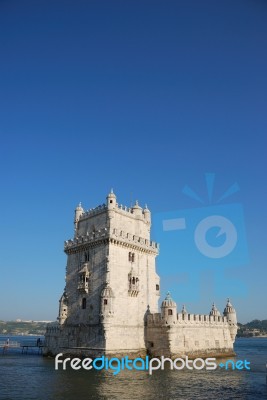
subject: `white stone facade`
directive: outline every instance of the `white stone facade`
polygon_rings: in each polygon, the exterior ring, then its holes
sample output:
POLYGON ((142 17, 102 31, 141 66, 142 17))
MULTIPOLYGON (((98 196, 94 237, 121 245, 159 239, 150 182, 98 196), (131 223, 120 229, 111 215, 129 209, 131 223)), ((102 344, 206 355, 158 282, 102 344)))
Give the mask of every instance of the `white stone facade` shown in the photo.
POLYGON ((155 261, 159 248, 158 244, 150 240, 151 214, 147 208, 142 209, 137 203, 129 208, 118 205, 115 194, 111 192, 107 197, 106 204, 85 212, 80 204, 76 209, 74 221, 75 231, 73 240, 66 241, 64 250, 68 257, 66 273, 66 286, 59 303, 58 323, 47 327, 45 353, 54 355, 60 352, 67 354, 79 354, 95 356, 106 354, 127 355, 144 355, 148 352, 152 355, 161 355, 219 353, 228 354, 233 353, 233 345, 237 328, 235 311, 229 302, 222 318, 214 305, 209 316, 199 316, 182 312, 177 314, 176 305, 168 295, 162 305, 161 313, 158 313, 158 301, 160 294, 159 277, 156 272, 155 261))
POLYGON ((201 356, 205 357, 209 355, 218 356, 229 356, 234 354, 233 345, 237 331, 237 327, 236 314, 229 300, 229 298, 222 317, 214 305, 209 315, 188 314, 184 307, 181 313, 177 313, 176 305, 168 293, 161 307, 161 313, 153 313, 147 315, 147 348, 149 353, 154 356, 160 356, 162 355, 170 357, 201 356))

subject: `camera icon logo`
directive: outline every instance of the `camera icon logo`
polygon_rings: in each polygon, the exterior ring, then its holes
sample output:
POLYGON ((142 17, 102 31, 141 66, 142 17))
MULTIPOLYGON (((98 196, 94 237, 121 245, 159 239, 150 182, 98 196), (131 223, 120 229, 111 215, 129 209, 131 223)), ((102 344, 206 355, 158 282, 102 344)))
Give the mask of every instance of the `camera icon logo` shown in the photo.
MULTIPOLYGON (((196 293, 200 285, 201 274, 208 270, 216 273, 214 284, 219 290, 232 296, 234 292, 229 290, 231 285, 229 278, 229 269, 239 267, 248 263, 248 255, 244 219, 242 204, 238 203, 222 204, 222 201, 239 190, 238 184, 232 185, 218 200, 214 205, 213 200, 213 192, 214 174, 206 174, 206 181, 210 206, 205 205, 205 201, 198 196, 190 187, 184 186, 183 193, 201 203, 202 207, 159 213, 154 216, 153 223, 153 235, 160 244, 160 254, 158 260, 158 269, 160 274, 168 287, 177 284, 181 293, 187 297, 186 283, 194 282, 193 287, 196 293)), ((233 284, 235 297, 238 290, 243 291, 242 283, 238 284, 233 284)))
POLYGON ((218 215, 214 215, 205 218, 199 222, 195 230, 194 238, 197 247, 200 252, 204 255, 211 258, 221 258, 226 256, 232 252, 236 246, 237 242, 237 232, 235 227, 232 222, 228 219, 222 216, 218 215), (219 231, 217 237, 221 235, 225 234, 226 238, 223 244, 219 246, 213 246, 208 243, 206 236, 209 230, 215 227, 219 227, 219 231))

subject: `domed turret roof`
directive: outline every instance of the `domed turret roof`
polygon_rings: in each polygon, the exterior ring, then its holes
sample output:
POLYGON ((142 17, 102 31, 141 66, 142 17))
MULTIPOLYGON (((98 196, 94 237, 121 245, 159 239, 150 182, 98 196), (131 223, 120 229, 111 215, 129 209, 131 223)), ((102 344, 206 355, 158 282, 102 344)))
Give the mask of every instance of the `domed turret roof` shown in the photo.
POLYGON ((167 294, 165 298, 162 303, 162 307, 176 307, 176 304, 171 297, 170 292, 167 292, 167 294))
POLYGON ((224 314, 226 314, 230 313, 235 312, 235 310, 231 303, 230 304, 230 299, 228 298, 226 306, 224 310, 224 314))
POLYGON ((212 306, 212 310, 211 308, 210 315, 213 316, 219 316, 221 315, 215 304, 213 302, 212 306))
POLYGON ((102 291, 101 293, 101 297, 105 297, 109 298, 114 297, 114 295, 113 291, 109 285, 106 285, 102 291))
POLYGON ((65 290, 60 298, 60 302, 63 303, 67 304, 68 301, 68 297, 65 290))
POLYGON ((139 206, 138 201, 139 200, 136 200, 135 205, 131 208, 134 209, 143 209, 139 206))
POLYGON ((82 211, 83 213, 84 210, 82 206, 81 201, 76 208, 75 211, 82 211))
POLYGON ((112 187, 110 191, 110 193, 106 196, 109 198, 116 198, 116 195, 114 193, 112 187))
POLYGON ((145 213, 150 213, 150 211, 147 206, 147 204, 145 204, 145 207, 143 211, 145 213))

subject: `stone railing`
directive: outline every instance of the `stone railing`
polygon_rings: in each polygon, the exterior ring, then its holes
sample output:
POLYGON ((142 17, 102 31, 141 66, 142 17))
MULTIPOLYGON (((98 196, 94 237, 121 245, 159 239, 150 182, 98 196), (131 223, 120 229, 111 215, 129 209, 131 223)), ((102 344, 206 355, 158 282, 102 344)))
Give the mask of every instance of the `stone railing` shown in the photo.
POLYGON ((177 316, 177 321, 186 322, 201 322, 218 323, 222 323, 227 322, 227 318, 223 316, 216 316, 197 314, 182 313, 178 313, 177 316))

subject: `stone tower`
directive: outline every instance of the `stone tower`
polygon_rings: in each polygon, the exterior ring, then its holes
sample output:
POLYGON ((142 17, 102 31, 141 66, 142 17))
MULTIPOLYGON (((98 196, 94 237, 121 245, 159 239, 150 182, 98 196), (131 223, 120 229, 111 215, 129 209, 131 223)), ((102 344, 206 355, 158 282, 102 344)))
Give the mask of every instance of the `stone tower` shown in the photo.
POLYGON ((64 250, 67 255, 66 280, 66 287, 59 303, 58 325, 49 327, 46 334, 46 352, 53 354, 60 352, 75 354, 86 351, 93 356, 101 354, 138 354, 146 352, 145 339, 145 326, 144 321, 148 305, 151 313, 156 313, 158 309, 159 289, 159 278, 155 270, 155 259, 158 253, 158 245, 150 240, 151 216, 146 206, 143 210, 137 203, 132 207, 128 208, 118 204, 115 194, 111 191, 108 195, 105 204, 85 212, 80 204, 75 210, 74 225, 74 238, 65 242, 64 250))
POLYGON ((237 316, 234 308, 228 299, 222 316, 213 302, 210 314, 193 314, 187 312, 184 305, 181 310, 168 292, 161 306, 161 312, 158 312, 158 301, 160 293, 159 278, 155 269, 155 262, 159 246, 150 240, 151 214, 146 206, 143 210, 136 201, 135 206, 128 208, 118 204, 115 194, 111 190, 106 199, 107 203, 85 212, 80 203, 75 210, 73 239, 66 241, 64 249, 67 256, 66 285, 59 302, 58 323, 48 326, 46 334, 44 354, 57 354, 89 356, 142 356, 147 352, 154 357, 163 356, 171 357, 200 356, 234 356, 233 347, 237 331, 237 316))

